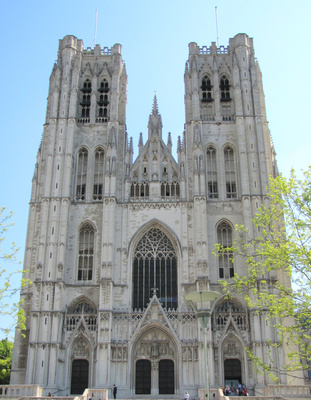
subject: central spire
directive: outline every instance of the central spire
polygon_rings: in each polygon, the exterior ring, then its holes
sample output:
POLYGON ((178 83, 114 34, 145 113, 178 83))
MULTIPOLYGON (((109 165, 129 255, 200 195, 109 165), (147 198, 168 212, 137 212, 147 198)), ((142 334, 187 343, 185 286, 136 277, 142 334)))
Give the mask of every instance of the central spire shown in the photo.
POLYGON ((148 139, 149 139, 153 136, 158 136, 156 137, 162 138, 162 123, 161 116, 158 111, 158 107, 156 94, 154 94, 154 98, 153 103, 152 112, 149 117, 148 130, 148 139))

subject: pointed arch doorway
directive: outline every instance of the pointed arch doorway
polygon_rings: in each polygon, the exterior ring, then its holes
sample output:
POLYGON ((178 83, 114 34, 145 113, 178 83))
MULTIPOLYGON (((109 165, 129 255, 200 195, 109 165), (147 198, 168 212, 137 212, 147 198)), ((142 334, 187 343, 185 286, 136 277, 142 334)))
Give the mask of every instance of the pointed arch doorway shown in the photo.
MULTIPOLYGON (((139 338, 134 345, 132 354, 133 358, 133 368, 135 372, 133 375, 133 389, 135 394, 149 394, 153 396, 178 393, 179 382, 178 377, 178 355, 176 346, 172 337, 162 329, 155 327, 147 327, 145 332, 139 338)), ((151 305, 153 308, 153 313, 156 313, 157 302, 151 305)))
POLYGON ((84 390, 88 387, 89 365, 88 361, 84 359, 75 359, 77 360, 73 360, 72 364, 71 385, 71 394, 83 394, 84 390))
POLYGON ((229 385, 227 386, 231 387, 232 383, 235 387, 238 383, 242 383, 241 365, 241 361, 238 359, 226 359, 224 362, 224 375, 225 385, 229 385))

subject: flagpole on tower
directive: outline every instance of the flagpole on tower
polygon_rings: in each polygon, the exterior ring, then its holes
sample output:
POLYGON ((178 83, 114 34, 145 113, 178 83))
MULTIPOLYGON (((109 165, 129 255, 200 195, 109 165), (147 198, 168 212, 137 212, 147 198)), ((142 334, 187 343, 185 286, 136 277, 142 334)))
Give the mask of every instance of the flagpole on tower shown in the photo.
POLYGON ((218 25, 218 17, 217 10, 217 6, 215 6, 215 12, 216 20, 216 24, 217 40, 217 46, 219 49, 219 40, 218 25))
POLYGON ((98 11, 96 8, 96 13, 95 24, 95 28, 94 43, 94 49, 96 45, 97 27, 97 23, 98 11))

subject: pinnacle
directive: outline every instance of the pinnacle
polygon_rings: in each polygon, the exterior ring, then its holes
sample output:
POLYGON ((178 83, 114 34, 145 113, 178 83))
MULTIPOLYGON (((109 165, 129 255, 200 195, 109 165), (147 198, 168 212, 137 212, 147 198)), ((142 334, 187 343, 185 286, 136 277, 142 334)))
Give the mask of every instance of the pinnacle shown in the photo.
POLYGON ((158 112, 158 108, 157 101, 156 92, 154 95, 153 107, 152 112, 153 115, 157 115, 159 114, 158 112))

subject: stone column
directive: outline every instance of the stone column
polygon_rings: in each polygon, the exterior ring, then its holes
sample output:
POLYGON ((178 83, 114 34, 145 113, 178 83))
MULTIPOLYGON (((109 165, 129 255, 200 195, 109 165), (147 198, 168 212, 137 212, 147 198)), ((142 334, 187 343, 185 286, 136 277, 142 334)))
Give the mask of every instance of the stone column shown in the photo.
POLYGON ((158 377, 158 373, 159 365, 158 361, 152 361, 151 364, 151 395, 158 395, 159 393, 158 381, 159 381, 158 377))

